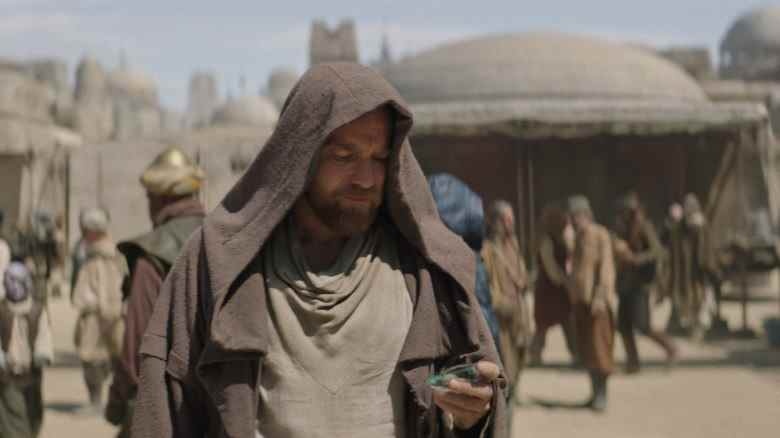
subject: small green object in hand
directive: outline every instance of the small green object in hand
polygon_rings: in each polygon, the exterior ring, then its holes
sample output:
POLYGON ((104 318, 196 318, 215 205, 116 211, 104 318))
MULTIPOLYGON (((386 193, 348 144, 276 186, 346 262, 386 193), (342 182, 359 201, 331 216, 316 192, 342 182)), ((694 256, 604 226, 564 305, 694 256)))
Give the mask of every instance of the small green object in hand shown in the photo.
POLYGON ((463 364, 444 369, 439 373, 431 375, 426 381, 426 382, 435 389, 448 389, 450 381, 457 379, 463 380, 473 384, 479 382, 479 374, 474 364, 463 364))

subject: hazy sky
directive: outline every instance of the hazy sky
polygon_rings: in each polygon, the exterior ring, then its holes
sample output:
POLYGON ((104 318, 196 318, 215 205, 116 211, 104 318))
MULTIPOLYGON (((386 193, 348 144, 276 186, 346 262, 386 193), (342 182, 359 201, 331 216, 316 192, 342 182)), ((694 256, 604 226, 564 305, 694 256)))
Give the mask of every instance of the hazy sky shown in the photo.
POLYGON ((192 70, 209 70, 218 74, 222 96, 228 89, 237 94, 239 79, 244 74, 249 89, 254 92, 263 87, 269 71, 278 66, 292 66, 300 72, 306 67, 309 26, 312 19, 323 18, 334 24, 344 16, 356 19, 362 61, 377 57, 382 33, 388 35, 394 55, 412 53, 450 39, 485 33, 537 30, 558 30, 661 45, 684 44, 706 45, 714 50, 733 19, 747 10, 773 2, 748 0, 577 0, 507 1, 475 0, 319 0, 315 1, 273 0, 236 1, 222 0, 0 0, 0 56, 25 58, 55 55, 67 59, 72 69, 84 53, 91 53, 112 69, 118 63, 120 48, 125 50, 131 66, 148 72, 158 80, 163 104, 181 109, 185 106, 188 79, 192 70))

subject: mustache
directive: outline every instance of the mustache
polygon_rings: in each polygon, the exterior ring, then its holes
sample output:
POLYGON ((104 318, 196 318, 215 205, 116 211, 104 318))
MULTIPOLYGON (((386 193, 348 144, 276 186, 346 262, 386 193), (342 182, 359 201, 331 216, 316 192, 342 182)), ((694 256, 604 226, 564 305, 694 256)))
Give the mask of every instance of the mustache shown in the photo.
POLYGON ((382 190, 372 189, 348 188, 337 192, 338 196, 343 197, 367 198, 373 201, 379 202, 382 198, 382 190))

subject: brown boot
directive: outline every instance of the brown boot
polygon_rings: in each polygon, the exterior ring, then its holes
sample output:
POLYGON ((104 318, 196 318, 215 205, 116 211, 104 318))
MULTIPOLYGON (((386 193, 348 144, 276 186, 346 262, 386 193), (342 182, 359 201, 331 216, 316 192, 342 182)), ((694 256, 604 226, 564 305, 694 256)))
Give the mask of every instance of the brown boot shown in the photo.
POLYGON ((528 366, 532 367, 541 366, 542 364, 542 351, 545 345, 545 333, 537 332, 533 336, 529 350, 528 366))

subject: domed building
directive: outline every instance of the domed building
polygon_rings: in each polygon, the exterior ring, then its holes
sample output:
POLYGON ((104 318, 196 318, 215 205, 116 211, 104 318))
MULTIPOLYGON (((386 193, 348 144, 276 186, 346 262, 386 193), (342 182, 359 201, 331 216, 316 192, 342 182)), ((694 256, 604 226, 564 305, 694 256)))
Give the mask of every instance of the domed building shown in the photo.
POLYGON ((530 99, 586 99, 635 100, 697 102, 706 101, 706 97, 696 82, 674 65, 642 51, 607 43, 594 39, 554 33, 531 33, 488 36, 450 43, 403 60, 385 70, 387 77, 411 103, 456 101, 530 99))
POLYGON ((780 131, 780 6, 770 6, 749 11, 737 18, 725 33, 720 46, 719 78, 702 80, 701 85, 713 101, 729 102, 739 101, 746 102, 755 102, 765 105, 769 111, 776 137, 780 131))
POLYGON ((267 87, 267 94, 280 112, 288 95, 301 76, 294 70, 287 68, 279 68, 272 71, 269 77, 267 87))
POLYGON ((383 70, 386 76, 412 105, 415 123, 411 141, 425 173, 449 172, 461 178, 483 195, 487 203, 499 198, 509 200, 519 210, 518 225, 527 243, 535 236, 535 219, 545 204, 580 192, 591 198, 598 220, 611 224, 615 199, 631 189, 640 192, 654 218, 662 218, 668 206, 692 191, 707 201, 708 213, 725 230, 736 233, 743 219, 723 213, 748 210, 750 202, 765 207, 769 202, 767 181, 763 180, 757 151, 767 152, 769 131, 766 111, 760 104, 713 104, 696 81, 675 64, 647 50, 588 37, 556 33, 520 33, 478 37, 449 43, 403 59, 383 70), (759 193, 739 197, 737 179, 758 178, 749 183, 759 193))
POLYGON ((207 179, 201 192, 203 203, 210 209, 216 206, 247 168, 271 134, 279 118, 279 114, 274 104, 269 98, 257 95, 246 95, 236 98, 230 99, 216 109, 210 125, 191 131, 165 138, 167 143, 179 145, 196 157, 200 165, 207 174, 207 179))
POLYGON ((769 6, 750 11, 737 19, 730 27, 720 45, 721 74, 724 78, 754 80, 780 80, 780 6, 769 6))
POLYGON ((121 68, 118 70, 112 71, 107 78, 110 91, 114 97, 119 98, 126 99, 138 104, 150 106, 159 106, 158 88, 155 80, 149 75, 140 71, 135 71, 121 68))
POLYGON ((230 99, 224 104, 216 110, 212 123, 216 125, 268 126, 273 127, 277 122, 279 115, 275 105, 271 100, 263 96, 246 95, 235 99, 230 99))

